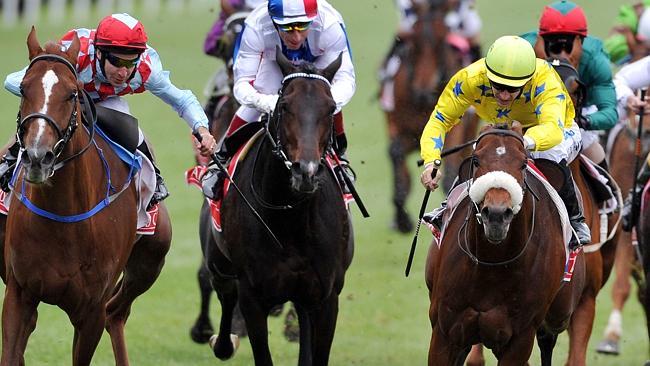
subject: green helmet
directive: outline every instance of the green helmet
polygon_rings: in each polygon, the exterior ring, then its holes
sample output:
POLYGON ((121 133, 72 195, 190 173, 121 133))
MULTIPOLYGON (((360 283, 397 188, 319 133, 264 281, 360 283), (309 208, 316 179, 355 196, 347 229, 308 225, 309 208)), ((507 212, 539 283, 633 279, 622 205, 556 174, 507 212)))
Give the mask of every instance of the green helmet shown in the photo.
POLYGON ((529 42, 517 36, 503 36, 496 40, 489 49, 486 56, 485 61, 488 79, 496 83, 516 87, 523 86, 526 82, 532 78, 536 68, 536 57, 533 48, 529 42))

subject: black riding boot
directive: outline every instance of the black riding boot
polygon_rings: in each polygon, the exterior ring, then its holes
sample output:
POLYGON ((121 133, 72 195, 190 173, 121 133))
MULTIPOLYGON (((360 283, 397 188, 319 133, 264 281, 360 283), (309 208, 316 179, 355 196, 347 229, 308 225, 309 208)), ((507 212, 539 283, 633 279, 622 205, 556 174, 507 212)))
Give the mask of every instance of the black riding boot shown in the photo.
POLYGON ((0 189, 8 193, 10 191, 9 184, 11 180, 19 151, 20 147, 17 142, 11 146, 3 157, 0 161, 0 189))
POLYGON ((571 174, 571 172, 565 161, 561 161, 559 165, 565 173, 565 179, 563 187, 558 192, 566 207, 571 226, 578 236, 577 241, 572 237, 570 244, 570 249, 574 249, 581 245, 586 245, 591 243, 591 234, 588 225, 586 224, 581 205, 577 196, 575 184, 571 174))
MULTIPOLYGON (((215 162, 211 162, 206 172, 202 178, 202 191, 205 196, 213 200, 219 200, 223 198, 223 186, 224 182, 227 177, 225 173, 221 170, 220 170, 215 162)), ((218 152, 215 155, 220 164, 227 169, 228 162, 232 156, 226 147, 225 141, 223 141, 218 152)))
POLYGON ((645 161, 637 177, 637 183, 634 188, 630 190, 626 199, 625 198, 624 206, 621 213, 622 217, 622 230, 629 232, 636 223, 634 219, 634 215, 638 218, 637 214, 640 206, 639 203, 633 204, 633 199, 634 193, 636 190, 638 199, 641 200, 641 195, 646 183, 650 180, 650 168, 645 161))
POLYGON ((152 154, 145 140, 136 148, 143 153, 151 162, 154 168, 156 176, 156 187, 152 198, 148 206, 148 208, 152 207, 157 203, 163 200, 169 196, 169 192, 165 184, 160 171, 155 162, 152 154))

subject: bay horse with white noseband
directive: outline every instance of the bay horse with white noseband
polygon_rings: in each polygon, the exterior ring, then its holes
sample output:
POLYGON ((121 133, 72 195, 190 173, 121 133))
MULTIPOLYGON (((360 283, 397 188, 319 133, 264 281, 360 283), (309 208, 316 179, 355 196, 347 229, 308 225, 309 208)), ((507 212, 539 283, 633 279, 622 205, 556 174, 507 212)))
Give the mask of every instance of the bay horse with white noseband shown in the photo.
MULTIPOLYGON (((2 352, 1 365, 24 365, 24 353, 30 335, 36 326, 38 303, 43 302, 57 306, 66 312, 74 328, 72 365, 89 365, 105 327, 111 337, 116 365, 128 365, 124 328, 134 299, 148 289, 158 277, 171 241, 171 226, 166 208, 160 205, 158 226, 155 234, 136 239, 138 193, 131 177, 134 169, 123 162, 104 139, 95 134, 94 121, 85 126, 81 124, 82 114, 79 99, 83 96, 75 69, 80 43, 76 35, 68 51, 62 51, 59 44, 49 43, 42 49, 32 28, 27 41, 30 63, 21 85, 22 98, 18 117, 18 136, 22 151, 7 219, 2 250, 6 255, 3 259, 3 278, 6 282, 2 319, 2 352)), ((84 105, 89 106, 91 102, 85 99, 84 105)))
POLYGON ((435 244, 431 245, 426 264, 426 280, 431 302, 429 312, 432 328, 432 334, 429 352, 429 365, 462 365, 472 345, 482 343, 492 350, 501 365, 524 365, 530 357, 536 333, 542 351, 543 365, 549 364, 557 334, 566 328, 584 286, 584 257, 578 255, 572 282, 563 282, 566 255, 560 213, 543 182, 534 177, 527 169, 528 158, 523 142, 521 126, 517 125, 510 129, 485 127, 477 141, 468 182, 469 191, 450 215, 439 247, 435 244))

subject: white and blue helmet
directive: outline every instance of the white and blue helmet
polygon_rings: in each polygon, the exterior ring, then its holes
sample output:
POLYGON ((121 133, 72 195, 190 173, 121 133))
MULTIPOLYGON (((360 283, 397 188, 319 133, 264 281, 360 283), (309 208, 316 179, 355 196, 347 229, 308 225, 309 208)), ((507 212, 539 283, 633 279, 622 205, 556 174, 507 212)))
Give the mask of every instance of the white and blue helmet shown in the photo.
POLYGON ((311 22, 317 15, 317 0, 268 0, 268 12, 273 21, 277 24, 286 24, 302 22, 311 22))

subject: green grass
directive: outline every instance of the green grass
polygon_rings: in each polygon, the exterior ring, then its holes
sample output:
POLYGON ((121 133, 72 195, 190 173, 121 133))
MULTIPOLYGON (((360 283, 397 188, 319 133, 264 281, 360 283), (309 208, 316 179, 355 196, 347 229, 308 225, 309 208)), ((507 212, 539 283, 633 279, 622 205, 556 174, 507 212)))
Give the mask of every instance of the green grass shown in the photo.
MULTIPOLYGON (((390 42, 396 18, 392 0, 337 0, 332 2, 344 15, 353 49, 357 76, 357 93, 345 111, 350 143, 350 156, 359 176, 358 187, 372 216, 364 220, 353 207, 357 249, 341 298, 339 319, 331 357, 331 365, 425 365, 430 333, 427 292, 423 279, 423 268, 429 233, 422 231, 411 277, 404 279, 403 270, 412 236, 395 234, 389 227, 392 210, 390 201, 391 183, 384 118, 373 98, 377 88, 375 71, 390 42)), ((172 195, 167 201, 173 218, 174 240, 165 267, 157 283, 135 303, 127 328, 127 337, 132 365, 214 365, 219 363, 207 347, 193 344, 187 333, 198 311, 198 289, 195 278, 200 256, 197 232, 197 219, 201 193, 184 185, 182 172, 193 164, 188 130, 183 121, 168 107, 150 94, 129 97, 133 114, 139 118, 145 131, 153 142, 172 195)), ((203 36, 216 16, 216 10, 202 1, 190 7, 150 14, 137 5, 132 13, 141 18, 148 30, 151 44, 160 52, 165 68, 172 71, 172 79, 179 87, 192 89, 200 97, 204 82, 219 64, 202 53, 203 36)), ((598 297, 598 314, 588 356, 588 365, 639 365, 646 359, 648 347, 643 315, 637 302, 631 300, 624 312, 623 356, 617 357, 600 357, 593 350, 602 333, 611 305, 609 286, 598 297)), ((58 365, 70 363, 72 329, 65 315, 55 307, 41 305, 37 329, 30 339, 26 356, 28 365, 58 365)), ((487 45, 500 35, 522 33, 535 27, 545 1, 480 0, 479 5, 484 22, 483 42, 487 45)), ((25 42, 29 27, 23 24, 12 28, 0 28, 3 52, 0 72, 2 76, 23 66, 28 58, 25 42)), ((620 2, 591 1, 584 5, 591 22, 591 34, 604 37, 620 2)), ((279 319, 270 319, 272 352, 277 366, 297 363, 297 346, 284 341, 281 335, 282 325, 279 319)), ((92 13, 83 23, 67 19, 64 24, 52 25, 45 20, 37 23, 40 40, 55 39, 70 27, 77 25, 93 26, 102 15, 92 13)), ((3 91, 0 95, 0 112, 5 122, 0 127, 0 135, 9 138, 14 132, 18 99, 3 91)), ((94 359, 94 365, 112 365, 113 360, 108 336, 104 336, 94 359)), ((239 354, 227 365, 249 365, 253 363, 248 341, 243 341, 239 354)), ((555 362, 560 364, 566 356, 567 342, 563 334, 556 350, 555 362)), ((417 212, 423 191, 418 186, 409 201, 410 212, 417 212)), ((539 363, 536 352, 532 359, 534 365, 539 363)), ((441 199, 437 194, 430 207, 441 199)), ((216 322, 217 305, 212 309, 216 322)))

